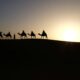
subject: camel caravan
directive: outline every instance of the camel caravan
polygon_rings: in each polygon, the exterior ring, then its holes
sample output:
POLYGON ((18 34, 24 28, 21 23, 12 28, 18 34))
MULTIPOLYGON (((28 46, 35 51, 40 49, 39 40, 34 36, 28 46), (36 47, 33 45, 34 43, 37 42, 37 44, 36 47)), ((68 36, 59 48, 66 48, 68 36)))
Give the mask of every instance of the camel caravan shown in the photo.
MULTIPOLYGON (((36 35, 32 30, 31 33, 26 33, 24 30, 20 33, 19 31, 17 34, 20 38, 21 39, 26 39, 30 37, 31 39, 35 39, 36 37, 36 35)), ((0 39, 17 39, 15 34, 13 35, 9 32, 5 34, 6 33, 0 32, 0 39)), ((47 34, 43 29, 42 33, 38 33, 38 35, 39 35, 41 39, 47 39, 48 38, 47 34)))

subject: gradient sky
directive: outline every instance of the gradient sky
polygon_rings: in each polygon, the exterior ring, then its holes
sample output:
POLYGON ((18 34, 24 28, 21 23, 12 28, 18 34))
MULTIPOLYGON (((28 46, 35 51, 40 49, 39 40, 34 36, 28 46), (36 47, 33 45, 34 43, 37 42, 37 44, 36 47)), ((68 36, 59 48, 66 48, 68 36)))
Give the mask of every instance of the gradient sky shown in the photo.
MULTIPOLYGON (((0 31, 3 31, 5 33, 9 31, 13 34, 14 33, 20 32, 25 29, 26 33, 31 31, 32 30, 36 33, 40 32, 41 33, 43 29, 48 33, 49 39, 53 39, 64 40, 60 37, 63 33, 62 34, 62 30, 67 28, 68 27, 72 27, 77 30, 79 36, 80 34, 80 27, 79 23, 80 19, 80 0, 0 0, 0 31)), ((78 37, 78 42, 80 39, 78 35, 78 37)))

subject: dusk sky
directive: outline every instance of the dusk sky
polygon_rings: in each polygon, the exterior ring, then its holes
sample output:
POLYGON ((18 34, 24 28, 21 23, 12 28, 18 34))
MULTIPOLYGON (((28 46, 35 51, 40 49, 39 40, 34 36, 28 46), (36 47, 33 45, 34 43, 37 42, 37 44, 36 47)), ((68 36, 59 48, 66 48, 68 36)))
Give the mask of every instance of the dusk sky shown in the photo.
POLYGON ((80 0, 0 0, 0 31, 3 31, 5 33, 9 31, 13 34, 13 33, 22 32, 20 31, 25 30, 26 33, 30 32, 32 29, 36 34, 40 32, 41 33, 43 29, 48 33, 49 39, 64 40, 68 38, 69 34, 71 34, 71 36, 69 38, 72 36, 74 36, 71 38, 75 40, 73 41, 80 41, 80 0), (65 35, 66 37, 66 38, 64 37, 65 35), (68 37, 67 35, 68 33, 68 37))

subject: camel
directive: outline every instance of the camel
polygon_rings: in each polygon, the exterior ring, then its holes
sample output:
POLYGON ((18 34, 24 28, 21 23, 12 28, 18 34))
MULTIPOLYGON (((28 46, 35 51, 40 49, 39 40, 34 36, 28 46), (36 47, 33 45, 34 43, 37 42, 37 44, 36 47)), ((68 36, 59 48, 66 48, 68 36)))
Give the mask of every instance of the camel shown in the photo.
POLYGON ((6 38, 10 38, 11 40, 12 36, 10 32, 9 31, 6 35, 5 33, 3 34, 6 38))
POLYGON ((27 35, 24 31, 23 29, 22 33, 18 33, 18 35, 20 35, 22 39, 23 37, 26 38, 27 36, 27 35))
POLYGON ((3 38, 2 32, 0 32, 0 38, 3 38))
POLYGON ((36 36, 34 32, 32 30, 30 35, 29 32, 28 35, 31 36, 31 38, 36 38, 36 36))
POLYGON ((45 38, 43 37, 48 38, 47 35, 47 33, 43 30, 42 34, 38 33, 38 35, 40 35, 43 40, 45 38))

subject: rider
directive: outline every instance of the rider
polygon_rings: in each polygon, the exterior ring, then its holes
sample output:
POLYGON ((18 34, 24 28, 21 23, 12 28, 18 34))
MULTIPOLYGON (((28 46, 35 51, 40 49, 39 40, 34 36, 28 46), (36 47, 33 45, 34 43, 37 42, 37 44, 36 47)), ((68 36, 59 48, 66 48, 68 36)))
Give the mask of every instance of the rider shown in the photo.
POLYGON ((43 30, 42 34, 46 34, 45 30, 43 30))

